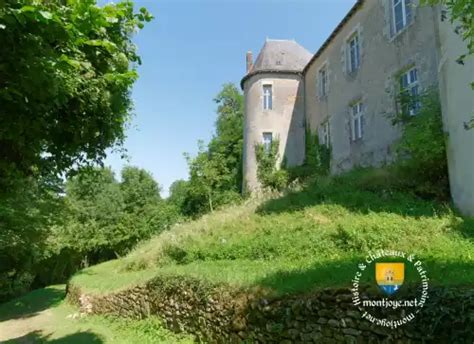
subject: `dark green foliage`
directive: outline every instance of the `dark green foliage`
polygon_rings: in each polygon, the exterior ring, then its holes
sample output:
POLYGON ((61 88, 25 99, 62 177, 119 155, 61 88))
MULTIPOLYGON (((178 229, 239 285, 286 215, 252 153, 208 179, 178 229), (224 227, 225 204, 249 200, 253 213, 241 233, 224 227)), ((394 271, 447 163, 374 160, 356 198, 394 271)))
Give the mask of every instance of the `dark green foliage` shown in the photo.
POLYGON ((263 144, 255 144, 255 151, 257 163, 257 178, 263 188, 268 188, 272 190, 283 190, 288 184, 288 172, 284 169, 280 169, 277 165, 279 157, 279 140, 273 140, 268 150, 263 144))
POLYGON ((120 145, 124 138, 124 127, 129 118, 131 106, 130 89, 137 76, 135 69, 140 60, 131 39, 132 33, 146 21, 151 20, 151 16, 144 8, 136 15, 133 10, 133 2, 127 1, 98 7, 95 0, 49 1, 5 0, 0 9, 0 104, 0 127, 8 129, 0 131, 0 182, 3 187, 9 187, 12 177, 19 176, 56 174, 84 164, 101 162, 105 156, 105 150, 114 145, 120 145))
POLYGON ((179 209, 183 209, 186 201, 186 199, 188 192, 188 182, 184 180, 175 180, 177 181, 173 182, 169 188, 169 196, 167 200, 169 203, 174 205, 179 209))
POLYGON ((304 165, 313 170, 313 174, 323 175, 327 175, 330 169, 331 151, 330 147, 328 147, 319 143, 319 138, 317 134, 312 134, 309 128, 307 128, 305 138, 305 150, 306 154, 305 158, 304 165))
POLYGON ((56 237, 59 250, 67 248, 77 252, 85 265, 117 257, 126 253, 138 242, 167 228, 177 220, 177 209, 172 205, 167 203, 161 199, 158 185, 147 171, 134 167, 125 167, 122 171, 122 179, 120 183, 116 181, 110 169, 103 169, 87 170, 70 179, 67 183, 66 192, 66 220, 63 226, 55 228, 56 237))
POLYGON ((189 168, 189 181, 175 186, 179 190, 171 190, 171 201, 178 205, 185 216, 194 216, 208 212, 212 212, 216 207, 240 200, 240 192, 242 185, 242 174, 241 170, 242 162, 243 120, 243 96, 234 84, 226 84, 214 100, 218 106, 217 111, 217 119, 215 125, 216 133, 206 147, 202 141, 198 142, 199 148, 197 156, 193 157, 185 153, 189 168))
POLYGON ((49 180, 41 179, 37 181, 32 178, 24 178, 18 180, 9 188, 9 192, 0 192, 0 300, 28 290, 34 282, 35 274, 31 271, 37 268, 38 262, 48 256, 45 242, 49 234, 49 227, 61 220, 55 215, 62 210, 62 201, 59 193, 61 185, 58 180, 49 180))
POLYGON ((392 118, 395 125, 400 124, 402 128, 402 136, 396 147, 399 159, 394 168, 402 180, 406 181, 414 192, 423 197, 434 197, 445 199, 449 198, 449 186, 445 140, 443 129, 441 109, 437 92, 429 91, 415 99, 402 94, 400 98, 400 112, 392 118), (415 100, 420 103, 420 108, 415 115, 410 115, 407 110, 415 100))
MULTIPOLYGON (((0 299, 11 296, 52 279, 51 275, 65 275, 71 270, 68 262, 76 259, 75 254, 65 256, 67 248, 54 261, 55 249, 51 245, 51 229, 64 227, 64 194, 58 176, 67 174, 76 168, 103 162, 107 148, 122 146, 125 125, 129 119, 131 107, 130 89, 137 76, 135 69, 140 60, 131 39, 134 31, 152 18, 144 8, 135 14, 131 0, 99 7, 94 0, 48 1, 10 0, 0 2, 0 152, 0 299)), ((79 221, 95 215, 101 222, 114 220, 124 201, 110 181, 100 180, 108 185, 96 196, 111 202, 107 207, 101 203, 101 209, 81 209, 79 221)), ((89 181, 84 190, 75 190, 76 195, 84 200, 93 198, 96 185, 89 181)))
POLYGON ((303 181, 311 177, 319 175, 328 175, 330 171, 331 152, 331 148, 319 143, 319 138, 317 134, 312 134, 310 129, 307 127, 305 135, 305 160, 303 165, 286 168, 288 172, 290 182, 296 180, 303 181))

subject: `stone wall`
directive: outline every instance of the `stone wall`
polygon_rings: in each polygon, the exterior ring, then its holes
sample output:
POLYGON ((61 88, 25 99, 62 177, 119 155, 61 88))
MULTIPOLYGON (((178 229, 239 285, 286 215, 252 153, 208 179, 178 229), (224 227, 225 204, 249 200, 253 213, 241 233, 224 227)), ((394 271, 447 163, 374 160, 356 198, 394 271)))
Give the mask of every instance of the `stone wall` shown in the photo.
POLYGON ((180 277, 160 277, 144 285, 107 295, 100 296, 83 293, 77 285, 68 285, 68 300, 82 307, 80 311, 91 314, 111 314, 124 317, 139 318, 155 315, 161 317, 167 327, 176 332, 185 332, 194 334, 199 341, 214 343, 362 343, 415 343, 422 342, 445 343, 472 343, 474 339, 474 290, 470 289, 432 289, 430 293, 430 301, 414 321, 395 330, 373 325, 367 320, 361 318, 361 312, 351 303, 352 297, 349 289, 327 289, 301 295, 285 296, 272 296, 260 289, 245 290, 216 285, 210 285, 198 280, 180 277))

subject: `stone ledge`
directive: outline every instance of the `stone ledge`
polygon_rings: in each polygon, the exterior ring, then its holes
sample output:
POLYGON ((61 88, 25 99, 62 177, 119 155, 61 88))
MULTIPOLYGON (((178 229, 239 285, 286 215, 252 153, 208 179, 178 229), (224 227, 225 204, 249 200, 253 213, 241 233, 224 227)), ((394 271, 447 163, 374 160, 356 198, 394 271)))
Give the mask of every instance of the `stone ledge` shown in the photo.
POLYGON ((472 289, 433 289, 430 294, 431 306, 419 313, 413 322, 394 330, 373 325, 360 317, 360 311, 351 304, 350 289, 327 289, 299 295, 273 297, 266 291, 259 289, 244 290, 222 285, 211 285, 196 279, 181 277, 164 277, 155 279, 147 284, 131 288, 127 290, 101 296, 83 293, 77 285, 68 285, 67 295, 68 301, 80 306, 81 312, 89 314, 110 314, 118 316, 141 319, 151 315, 158 315, 168 328, 176 332, 185 332, 194 334, 199 340, 212 343, 239 343, 244 341, 256 343, 394 343, 445 342, 472 343, 474 336, 474 294, 472 289))

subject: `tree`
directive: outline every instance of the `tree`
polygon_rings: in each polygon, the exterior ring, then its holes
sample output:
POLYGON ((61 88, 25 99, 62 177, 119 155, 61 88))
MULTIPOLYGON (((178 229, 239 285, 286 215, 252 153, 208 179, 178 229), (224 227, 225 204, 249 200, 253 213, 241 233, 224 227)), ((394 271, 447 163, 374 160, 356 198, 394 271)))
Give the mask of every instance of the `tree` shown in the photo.
POLYGON ((129 117, 132 106, 130 88, 137 77, 136 65, 141 62, 131 38, 132 33, 153 17, 143 8, 135 14, 132 1, 125 1, 100 7, 92 0, 45 1, 15 0, 0 0, 0 98, 0 135, 0 186, 4 189, 12 185, 19 176, 36 176, 61 173, 86 164, 99 163, 104 159, 106 148, 121 145, 124 139, 124 129, 129 117))
POLYGON ((152 177, 150 173, 137 167, 127 166, 121 171, 122 181, 118 182, 109 168, 84 169, 67 181, 65 202, 66 206, 64 225, 55 227, 55 235, 56 251, 60 253, 64 249, 70 250, 72 257, 80 257, 83 265, 100 262, 125 254, 140 241, 168 228, 178 220, 178 214, 176 208, 171 206, 161 199, 159 192, 159 185, 152 177))
POLYGON ((221 154, 224 158, 224 164, 226 169, 231 175, 229 189, 234 189, 239 192, 242 187, 242 158, 243 136, 243 96, 239 90, 234 84, 229 83, 224 85, 222 89, 214 100, 218 106, 217 111, 217 118, 215 124, 216 131, 208 146, 208 149, 211 155, 221 154))
POLYGON ((207 146, 202 141, 198 142, 199 149, 196 157, 192 157, 188 154, 185 155, 189 168, 189 180, 186 186, 186 195, 184 199, 182 208, 184 214, 193 216, 202 213, 212 211, 218 206, 237 200, 242 186, 242 171, 243 119, 243 96, 235 85, 226 83, 214 100, 217 105, 217 118, 215 124, 215 134, 207 146))
POLYGON ((112 171, 107 167, 106 169, 86 169, 68 180, 66 186, 66 200, 67 211, 65 215, 66 219, 64 225, 57 228, 58 245, 64 248, 69 248, 81 254, 86 266, 90 261, 95 262, 112 258, 121 253, 124 241, 128 239, 131 232, 122 228, 121 223, 125 208, 125 204, 120 185, 116 180, 112 171))
POLYGON ((24 178, 16 181, 14 187, 15 193, 0 192, 0 302, 29 290, 35 281, 37 269, 40 261, 48 257, 49 253, 46 242, 50 234, 50 226, 60 223, 61 219, 58 215, 63 210, 63 203, 60 194, 62 183, 57 179, 44 179, 24 178))
POLYGON ((173 182, 169 188, 169 196, 167 200, 170 203, 176 206, 182 212, 184 212, 184 206, 188 192, 188 182, 184 180, 175 180, 177 181, 173 182))
POLYGON ((124 200, 127 213, 128 212, 138 211, 141 209, 147 204, 152 203, 156 204, 161 200, 160 193, 160 188, 157 182, 153 178, 151 174, 145 170, 135 167, 127 166, 123 168, 121 174, 122 180, 120 186, 124 200))

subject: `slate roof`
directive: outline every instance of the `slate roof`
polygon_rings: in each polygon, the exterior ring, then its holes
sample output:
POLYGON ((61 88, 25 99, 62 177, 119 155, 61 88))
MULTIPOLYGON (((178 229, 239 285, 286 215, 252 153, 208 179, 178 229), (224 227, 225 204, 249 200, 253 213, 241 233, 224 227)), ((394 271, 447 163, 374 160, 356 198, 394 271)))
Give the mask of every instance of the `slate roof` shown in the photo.
POLYGON ((241 85, 251 76, 259 73, 274 72, 300 73, 311 59, 312 54, 294 40, 273 40, 267 39, 258 56, 252 68, 242 80, 241 85))

